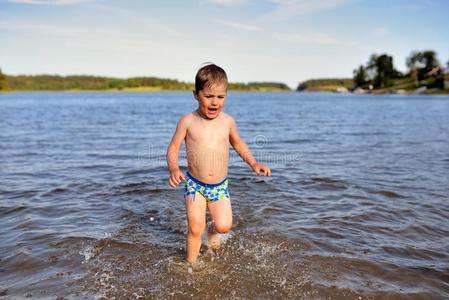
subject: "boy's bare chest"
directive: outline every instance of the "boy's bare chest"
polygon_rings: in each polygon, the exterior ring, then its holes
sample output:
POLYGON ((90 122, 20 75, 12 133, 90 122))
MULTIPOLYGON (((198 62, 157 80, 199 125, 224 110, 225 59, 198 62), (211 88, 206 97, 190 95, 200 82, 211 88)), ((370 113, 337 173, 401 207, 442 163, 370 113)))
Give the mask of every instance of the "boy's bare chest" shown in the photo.
POLYGON ((198 124, 193 124, 188 128, 186 137, 189 141, 201 144, 206 143, 209 145, 212 145, 224 143, 226 144, 229 143, 229 139, 230 129, 226 124, 219 123, 215 124, 206 124, 196 123, 198 124))

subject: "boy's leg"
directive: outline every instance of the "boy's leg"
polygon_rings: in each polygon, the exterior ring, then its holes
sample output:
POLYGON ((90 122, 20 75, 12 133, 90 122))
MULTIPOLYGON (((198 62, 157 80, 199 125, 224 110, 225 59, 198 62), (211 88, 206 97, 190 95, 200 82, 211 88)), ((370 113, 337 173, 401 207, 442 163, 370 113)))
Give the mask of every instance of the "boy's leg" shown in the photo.
POLYGON ((211 248, 215 249, 219 248, 220 244, 219 233, 226 233, 231 229, 232 225, 232 213, 231 202, 229 198, 225 198, 212 203, 207 204, 212 220, 212 222, 208 230, 208 242, 211 248))
POLYGON ((206 205, 206 201, 203 196, 198 193, 196 193, 195 197, 191 196, 185 197, 186 210, 187 216, 188 226, 187 243, 186 247, 187 253, 187 261, 191 263, 195 263, 200 250, 201 244, 201 237, 204 231, 206 225, 205 220, 206 205))

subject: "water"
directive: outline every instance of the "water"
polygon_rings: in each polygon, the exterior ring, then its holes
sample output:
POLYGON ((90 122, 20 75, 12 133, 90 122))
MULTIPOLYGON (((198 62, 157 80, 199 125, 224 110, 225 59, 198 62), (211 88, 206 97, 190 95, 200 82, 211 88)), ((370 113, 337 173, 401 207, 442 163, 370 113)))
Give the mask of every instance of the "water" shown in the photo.
POLYGON ((272 168, 273 176, 269 178, 256 177, 235 155, 231 157, 229 174, 235 225, 217 254, 202 248, 198 268, 189 272, 184 260, 186 222, 181 188, 169 189, 165 164, 165 152, 179 116, 195 109, 196 102, 189 93, 81 93, 0 93, 0 298, 98 298, 134 299, 145 298, 169 299, 194 297, 225 299, 281 299, 441 299, 449 297, 449 98, 444 96, 382 96, 286 93, 230 93, 225 110, 235 117, 241 134, 257 158, 272 168))

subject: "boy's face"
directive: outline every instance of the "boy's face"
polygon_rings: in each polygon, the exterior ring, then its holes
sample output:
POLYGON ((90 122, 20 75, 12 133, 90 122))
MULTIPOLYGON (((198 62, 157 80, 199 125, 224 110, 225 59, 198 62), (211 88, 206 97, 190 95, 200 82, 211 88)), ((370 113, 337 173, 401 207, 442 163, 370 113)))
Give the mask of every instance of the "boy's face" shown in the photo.
POLYGON ((211 86, 204 86, 204 88, 197 93, 194 90, 194 95, 195 99, 197 99, 199 104, 198 109, 200 115, 207 119, 215 119, 220 113, 224 106, 226 98, 227 90, 227 85, 222 83, 214 84, 211 86))

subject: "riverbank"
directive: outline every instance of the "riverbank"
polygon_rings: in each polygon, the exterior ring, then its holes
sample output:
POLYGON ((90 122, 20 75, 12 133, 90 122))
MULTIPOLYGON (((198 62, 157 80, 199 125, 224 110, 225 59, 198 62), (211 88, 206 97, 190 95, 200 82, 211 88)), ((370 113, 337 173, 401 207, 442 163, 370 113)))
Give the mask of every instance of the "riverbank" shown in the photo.
POLYGON ((449 94, 449 74, 438 77, 433 77, 418 81, 408 77, 396 79, 392 80, 391 85, 383 88, 375 88, 369 85, 364 88, 354 88, 354 83, 352 79, 348 78, 334 79, 335 78, 323 79, 312 79, 303 82, 298 85, 297 91, 314 92, 354 93, 359 94, 421 94, 425 95, 444 94, 449 94))
MULTIPOLYGON (((194 84, 189 82, 185 82, 174 79, 151 77, 145 77, 119 78, 95 76, 83 75, 65 76, 53 75, 19 75, 17 76, 5 75, 4 79, 6 83, 0 91, 108 91, 152 92, 155 91, 190 91, 194 90, 194 84)), ((251 82, 247 83, 231 82, 228 87, 229 90, 236 91, 252 91, 269 92, 292 91, 286 84, 278 82, 251 82)))

